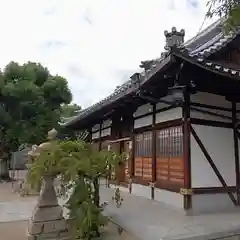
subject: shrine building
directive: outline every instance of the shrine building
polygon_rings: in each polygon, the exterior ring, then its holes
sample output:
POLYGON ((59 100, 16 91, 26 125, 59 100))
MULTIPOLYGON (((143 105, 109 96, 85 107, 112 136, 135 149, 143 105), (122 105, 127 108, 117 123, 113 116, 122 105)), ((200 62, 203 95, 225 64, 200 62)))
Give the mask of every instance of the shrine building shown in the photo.
POLYGON ((88 139, 97 150, 112 148, 119 153, 124 152, 128 153, 128 159, 125 164, 120 165, 110 181, 132 194, 159 201, 190 214, 228 210, 235 210, 240 204, 240 173, 239 165, 240 131, 240 29, 225 34, 223 30, 223 23, 221 18, 188 41, 184 42, 184 30, 178 31, 173 27, 171 32, 165 31, 166 42, 165 51, 156 59, 141 61, 142 72, 135 73, 122 85, 116 88, 114 92, 101 101, 83 110, 76 116, 64 123, 63 127, 76 131, 87 130, 89 134, 88 139))

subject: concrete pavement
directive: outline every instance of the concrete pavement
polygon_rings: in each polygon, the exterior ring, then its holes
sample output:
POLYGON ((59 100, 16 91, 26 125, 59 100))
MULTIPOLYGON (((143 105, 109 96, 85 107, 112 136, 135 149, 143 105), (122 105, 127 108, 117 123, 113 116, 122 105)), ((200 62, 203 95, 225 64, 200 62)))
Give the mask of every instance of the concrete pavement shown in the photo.
POLYGON ((114 190, 102 186, 100 191, 101 195, 101 202, 108 201, 108 205, 106 208, 105 213, 109 216, 118 224, 123 227, 126 231, 143 240, 149 239, 154 240, 194 239, 196 240, 209 239, 222 239, 235 240, 240 238, 234 235, 240 234, 240 213, 222 213, 208 214, 197 216, 185 216, 182 212, 172 209, 165 205, 158 202, 135 196, 125 192, 121 192, 124 201, 121 207, 117 208, 115 203, 111 199, 114 194, 114 190))
MULTIPOLYGON (((125 192, 121 192, 124 201, 121 207, 117 208, 115 203, 111 200, 115 190, 101 186, 100 193, 101 202, 107 201, 108 205, 105 210, 105 214, 112 218, 115 222, 126 230, 129 234, 123 233, 129 237, 123 239, 131 239, 129 236, 134 236, 139 239, 146 240, 146 239, 155 240, 191 239, 222 239, 227 236, 232 236, 233 237, 223 239, 230 240, 235 240, 239 238, 231 235, 240 234, 240 215, 238 212, 213 214, 207 214, 199 216, 185 216, 182 212, 172 209, 167 206, 157 202, 140 197, 136 197, 125 192)), ((32 211, 36 204, 36 200, 32 199, 27 200, 23 199, 22 200, 6 201, 0 203, 0 222, 6 222, 22 220, 27 220, 31 215, 32 211)))

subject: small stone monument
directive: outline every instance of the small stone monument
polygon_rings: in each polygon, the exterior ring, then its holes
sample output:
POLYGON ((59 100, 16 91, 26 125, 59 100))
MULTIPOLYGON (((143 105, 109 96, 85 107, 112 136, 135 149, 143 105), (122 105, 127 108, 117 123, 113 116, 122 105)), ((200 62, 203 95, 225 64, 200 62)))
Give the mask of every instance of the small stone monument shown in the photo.
MULTIPOLYGON (((54 178, 57 177, 50 174, 46 172, 46 173, 43 177, 43 181, 38 202, 32 214, 31 220, 29 218, 28 235, 28 240, 71 240, 68 225, 63 215, 63 211, 62 207, 58 203, 58 201, 54 186, 54 178)), ((42 151, 51 150, 52 143, 55 139, 57 135, 57 131, 54 129, 48 132, 48 142, 43 143, 38 146, 35 151, 28 152, 31 157, 35 156, 36 158, 42 151)))

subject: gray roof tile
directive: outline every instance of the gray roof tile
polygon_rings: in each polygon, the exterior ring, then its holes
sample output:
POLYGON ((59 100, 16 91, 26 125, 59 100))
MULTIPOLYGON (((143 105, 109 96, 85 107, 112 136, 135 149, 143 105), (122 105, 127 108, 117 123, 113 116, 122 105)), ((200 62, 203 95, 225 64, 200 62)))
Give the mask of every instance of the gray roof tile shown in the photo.
POLYGON ((204 66, 208 67, 209 69, 216 70, 223 73, 227 73, 231 75, 231 76, 238 77, 240 76, 240 71, 236 69, 228 67, 227 68, 224 64, 208 61, 210 60, 206 60, 202 58, 197 58, 197 62, 201 63, 204 66))

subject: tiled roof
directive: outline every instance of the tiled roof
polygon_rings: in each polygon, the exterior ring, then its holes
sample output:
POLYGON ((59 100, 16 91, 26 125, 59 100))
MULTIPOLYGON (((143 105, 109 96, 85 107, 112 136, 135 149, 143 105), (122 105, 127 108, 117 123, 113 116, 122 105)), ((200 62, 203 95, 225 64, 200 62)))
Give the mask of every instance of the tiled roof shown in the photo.
MULTIPOLYGON (((180 48, 188 52, 189 57, 198 57, 199 62, 203 63, 204 59, 223 48, 237 36, 238 36, 240 32, 239 28, 234 32, 224 35, 222 28, 222 20, 220 19, 202 31, 194 37, 186 42, 180 48)), ((116 88, 114 92, 104 99, 97 103, 81 111, 77 116, 62 124, 64 126, 68 126, 73 124, 105 106, 112 103, 129 94, 136 90, 139 85, 137 85, 135 79, 130 79, 120 86, 121 87, 116 88)), ((144 83, 149 79, 165 65, 170 61, 168 52, 164 52, 160 58, 152 60, 151 68, 144 72, 140 73, 140 85, 144 83)), ((226 71, 231 74, 235 74, 235 71, 222 67, 213 64, 210 66, 211 62, 204 62, 207 66, 212 67, 216 68, 216 70, 221 69, 221 71, 226 71)), ((239 74, 238 71, 236 74, 239 74)))
POLYGON ((80 113, 76 116, 71 118, 68 122, 62 123, 59 124, 63 126, 68 126, 75 123, 80 120, 92 113, 99 110, 103 107, 111 103, 116 101, 129 94, 132 93, 138 89, 139 85, 141 85, 147 81, 149 79, 165 65, 169 62, 170 62, 170 58, 166 57, 164 58, 160 58, 156 60, 155 60, 154 64, 151 65, 151 69, 144 71, 139 74, 139 80, 138 84, 135 79, 131 79, 129 80, 119 87, 115 89, 115 91, 107 97, 99 102, 79 112, 80 113))
POLYGON ((197 58, 197 62, 198 62, 210 69, 213 70, 223 73, 229 74, 234 77, 240 77, 240 70, 233 68, 226 67, 226 65, 222 64, 209 61, 202 58, 197 58))
POLYGON ((224 47, 238 36, 240 32, 240 28, 238 28, 233 32, 227 33, 229 34, 224 34, 223 27, 223 22, 220 18, 219 20, 215 22, 196 36, 188 41, 184 44, 185 48, 189 51, 189 55, 192 56, 207 57, 212 54, 218 51, 224 47))

